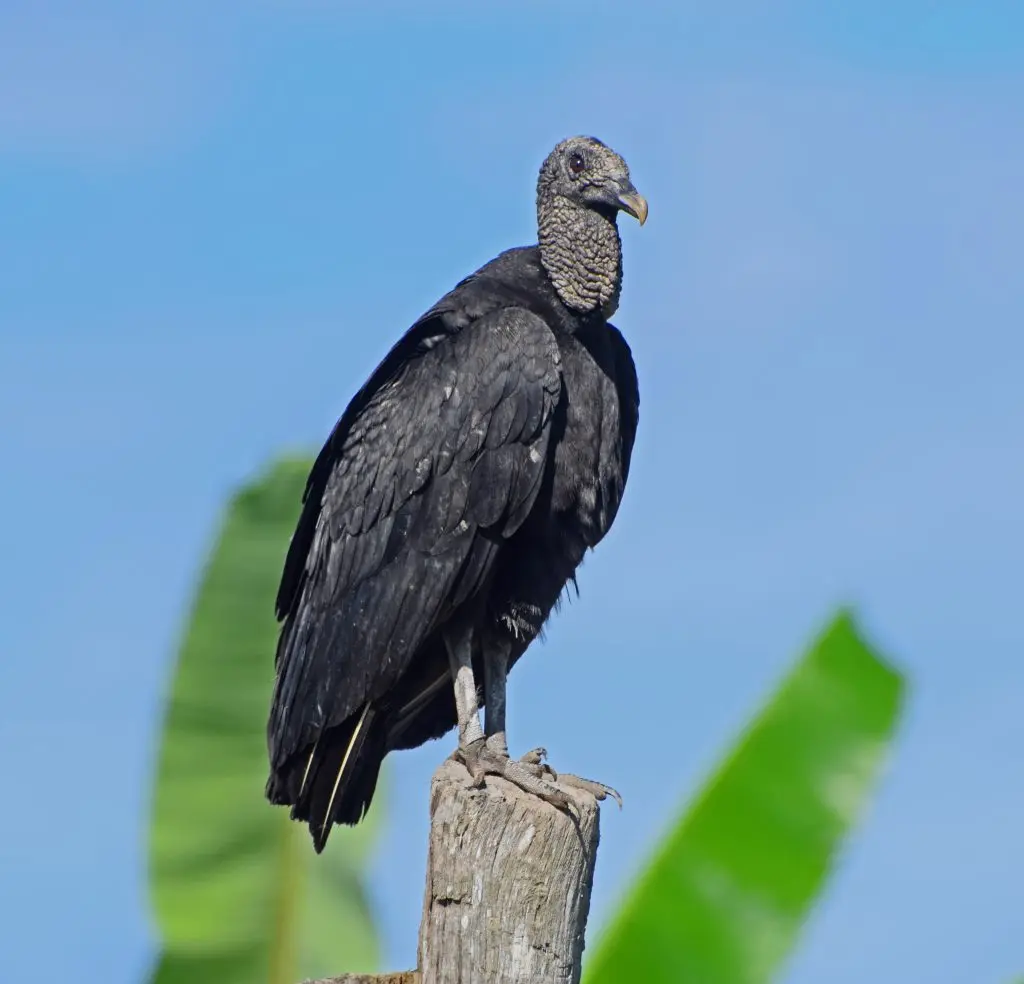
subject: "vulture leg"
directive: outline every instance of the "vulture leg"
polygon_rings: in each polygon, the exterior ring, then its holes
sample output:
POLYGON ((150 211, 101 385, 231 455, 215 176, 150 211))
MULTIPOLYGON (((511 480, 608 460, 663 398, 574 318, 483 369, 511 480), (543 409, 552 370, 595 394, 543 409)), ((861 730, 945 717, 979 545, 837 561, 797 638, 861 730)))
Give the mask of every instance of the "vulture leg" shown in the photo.
POLYGON ((469 746, 483 742, 484 735, 480 720, 477 689, 472 666, 473 638, 472 629, 467 626, 444 633, 444 638, 449 657, 457 715, 459 752, 464 752, 469 746))
POLYGON ((561 808, 567 808, 570 802, 569 797, 555 785, 541 777, 544 769, 525 761, 516 761, 509 758, 504 733, 504 700, 507 671, 507 652, 502 655, 498 664, 500 671, 496 676, 491 672, 489 659, 485 659, 490 692, 499 696, 496 709, 488 709, 488 723, 501 727, 492 741, 488 741, 481 726, 476 683, 472 666, 473 641, 472 630, 466 628, 445 632, 445 641, 449 655, 457 713, 459 737, 458 747, 453 757, 465 764, 475 786, 483 785, 485 775, 498 775, 512 782, 527 792, 535 795, 561 808))
POLYGON ((491 652, 486 653, 484 663, 486 694, 485 717, 485 726, 486 742, 489 749, 500 757, 509 758, 506 733, 506 691, 509 655, 509 649, 503 642, 496 645, 491 652))
MULTIPOLYGON (((505 718, 507 673, 510 646, 496 645, 484 660, 486 692, 485 720, 486 748, 489 755, 497 760, 509 760, 505 718)), ((517 763, 509 762, 506 768, 521 766, 538 781, 549 787, 556 783, 585 790, 600 801, 610 796, 622 807, 621 795, 614 789, 599 782, 568 774, 560 774, 544 762, 547 755, 546 749, 538 747, 523 755, 517 763)), ((501 773, 528 791, 535 791, 504 771, 501 773)), ((538 792, 544 798, 555 803, 547 794, 538 792)))

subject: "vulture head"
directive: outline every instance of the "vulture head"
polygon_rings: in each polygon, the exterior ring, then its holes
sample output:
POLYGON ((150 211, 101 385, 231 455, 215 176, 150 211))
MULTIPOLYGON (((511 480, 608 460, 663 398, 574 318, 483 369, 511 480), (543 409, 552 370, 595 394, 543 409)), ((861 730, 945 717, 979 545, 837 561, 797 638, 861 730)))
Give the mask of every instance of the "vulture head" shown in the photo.
POLYGON ((588 316, 599 312, 607 319, 617 308, 622 282, 621 247, 616 220, 619 212, 623 210, 643 224, 648 214, 647 202, 634 186, 624 159, 607 145, 593 137, 577 136, 561 141, 544 161, 539 174, 537 189, 538 234, 542 264, 563 303, 577 314, 588 316))
POLYGON ((577 136, 561 141, 548 156, 542 165, 538 181, 538 209, 554 206, 557 199, 600 212, 610 219, 619 211, 624 211, 638 220, 641 225, 647 220, 648 204, 633 185, 627 164, 620 155, 595 137, 577 136))

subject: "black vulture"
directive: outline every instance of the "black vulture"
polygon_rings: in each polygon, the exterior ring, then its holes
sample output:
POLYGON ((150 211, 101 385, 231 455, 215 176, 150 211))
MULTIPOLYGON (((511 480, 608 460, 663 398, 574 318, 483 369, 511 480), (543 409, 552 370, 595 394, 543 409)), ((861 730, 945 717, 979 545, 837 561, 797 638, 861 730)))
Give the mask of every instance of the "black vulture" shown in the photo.
MULTIPOLYGON (((609 531, 624 495, 638 420, 638 381, 629 346, 609 320, 618 305, 622 279, 619 210, 644 223, 648 210, 621 157, 595 137, 573 137, 558 144, 541 166, 537 187, 538 244, 505 251, 461 282, 409 328, 350 402, 310 470, 300 517, 286 557, 276 605, 281 626, 268 731, 270 773, 265 795, 310 827, 317 853, 323 849, 333 823, 357 824, 370 806, 382 760, 392 750, 415 747, 458 726, 458 756, 477 784, 496 774, 562 808, 569 804, 559 775, 543 764, 543 748, 511 760, 505 736, 506 674, 538 634, 585 556, 609 531)), ((608 786, 572 778, 600 798, 617 793, 608 786)))

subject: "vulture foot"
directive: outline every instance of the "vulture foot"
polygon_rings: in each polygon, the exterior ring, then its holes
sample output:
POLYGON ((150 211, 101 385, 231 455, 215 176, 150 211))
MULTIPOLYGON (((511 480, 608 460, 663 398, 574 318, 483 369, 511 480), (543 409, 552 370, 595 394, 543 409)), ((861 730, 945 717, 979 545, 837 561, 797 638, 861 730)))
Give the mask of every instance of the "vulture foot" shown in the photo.
POLYGON ((571 803, 570 797, 553 783, 544 778, 544 766, 521 760, 512 760, 506 751, 502 752, 498 742, 481 738, 457 749, 455 757, 464 764, 471 777, 472 785, 479 787, 483 785, 487 775, 501 776, 526 792, 536 796, 561 809, 568 809, 571 803))
MULTIPOLYGON (((545 748, 538 747, 523 755, 520 761, 540 777, 557 784, 584 790, 594 796, 600 802, 609 797, 615 800, 621 809, 623 804, 621 796, 614 788, 596 781, 566 773, 558 773, 543 760, 548 756, 545 748)), ((505 739, 501 736, 503 745, 505 739)))
POLYGON ((487 775, 501 776, 526 791, 561 809, 568 809, 572 800, 565 791, 565 787, 583 790, 600 802, 611 796, 622 808, 622 798, 614 788, 595 781, 565 773, 558 773, 544 761, 548 752, 542 747, 532 749, 517 760, 510 759, 504 734, 498 733, 459 748, 453 757, 466 766, 474 786, 482 786, 487 775))

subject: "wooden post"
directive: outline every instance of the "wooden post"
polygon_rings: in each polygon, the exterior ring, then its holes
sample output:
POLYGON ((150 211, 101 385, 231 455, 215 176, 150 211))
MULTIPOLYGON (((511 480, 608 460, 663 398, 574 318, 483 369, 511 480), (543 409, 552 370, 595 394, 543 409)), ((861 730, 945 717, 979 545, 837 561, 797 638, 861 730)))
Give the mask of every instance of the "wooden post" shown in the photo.
POLYGON ((568 789, 575 805, 573 817, 503 780, 489 777, 483 788, 471 788, 465 768, 449 759, 434 773, 431 789, 431 821, 424 906, 420 930, 417 971, 368 977, 346 976, 315 984, 578 984, 599 833, 599 806, 587 792, 568 789))
POLYGON ((408 971, 393 974, 373 975, 344 975, 340 977, 303 982, 305 984, 419 984, 420 978, 418 971, 408 971))

